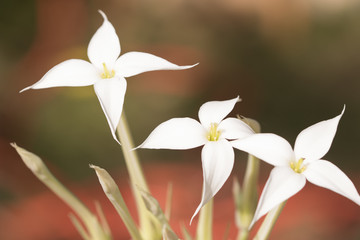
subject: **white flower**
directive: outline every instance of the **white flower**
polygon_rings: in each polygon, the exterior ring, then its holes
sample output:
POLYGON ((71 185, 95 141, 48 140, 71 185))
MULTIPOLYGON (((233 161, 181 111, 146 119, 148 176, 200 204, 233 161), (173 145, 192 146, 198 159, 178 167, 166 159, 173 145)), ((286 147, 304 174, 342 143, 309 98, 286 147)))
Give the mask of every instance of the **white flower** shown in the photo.
POLYGON ((233 99, 224 101, 213 101, 205 103, 200 107, 199 114, 199 118, 200 122, 190 118, 174 118, 163 123, 156 127, 146 140, 139 147, 143 148, 160 149, 190 149, 204 145, 202 151, 203 181, 202 200, 191 219, 191 222, 199 211, 221 188, 229 176, 232 170, 234 162, 234 152, 229 140, 237 139, 249 136, 253 133, 252 129, 239 119, 233 118, 224 119, 232 110, 237 102, 239 101, 239 97, 233 99))
POLYGON ((196 65, 188 66, 179 66, 159 57, 147 53, 139 52, 129 52, 119 57, 120 53, 120 43, 114 28, 103 12, 98 10, 104 19, 102 26, 96 32, 90 41, 88 48, 88 57, 90 62, 78 59, 71 59, 63 62, 50 69, 43 77, 43 78, 34 84, 20 91, 21 92, 30 89, 37 89, 66 86, 85 86, 94 85, 94 89, 109 124, 114 139, 118 141, 115 135, 115 132, 121 116, 127 83, 124 77, 130 77, 144 72, 158 70, 180 70, 190 68, 196 65))
POLYGON ((298 136, 295 142, 294 151, 286 140, 274 134, 255 134, 245 139, 237 140, 232 142, 233 147, 245 151, 275 166, 271 172, 262 193, 252 222, 249 228, 260 218, 279 204, 297 193, 305 186, 306 180, 314 184, 331 190, 346 197, 360 206, 360 197, 354 185, 351 181, 340 169, 330 162, 321 159, 328 151, 335 135, 339 121, 345 111, 345 106, 342 113, 334 118, 320 122, 309 127, 302 131, 298 136))

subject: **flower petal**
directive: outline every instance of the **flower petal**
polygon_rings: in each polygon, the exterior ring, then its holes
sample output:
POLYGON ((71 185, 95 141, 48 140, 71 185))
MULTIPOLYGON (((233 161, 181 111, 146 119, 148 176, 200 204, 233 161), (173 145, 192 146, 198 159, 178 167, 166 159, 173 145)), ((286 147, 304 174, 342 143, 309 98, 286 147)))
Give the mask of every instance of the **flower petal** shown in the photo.
POLYGON ((158 126, 153 130, 149 136, 138 148, 163 149, 188 149, 197 147, 203 145, 207 142, 206 134, 205 130, 199 122, 193 119, 189 118, 174 118, 164 122, 158 126))
POLYGON ((351 180, 336 166, 330 162, 325 160, 319 160, 313 162, 308 165, 306 169, 303 173, 308 180, 309 181, 314 184, 331 190, 339 194, 344 196, 353 201, 360 206, 360 196, 351 180))
POLYGON ((89 43, 88 50, 88 56, 91 63, 95 65, 99 69, 103 69, 103 64, 105 63, 107 68, 111 71, 114 66, 114 64, 120 53, 120 44, 119 39, 112 24, 108 20, 106 16, 103 12, 99 10, 99 13, 103 16, 104 21, 102 25, 95 33, 89 43))
POLYGON ((119 142, 116 137, 115 132, 121 116, 123 105, 127 84, 125 78, 120 78, 114 77, 116 78, 105 79, 101 79, 103 80, 96 82, 94 86, 95 92, 100 102, 102 108, 105 114, 107 120, 110 127, 113 138, 118 142, 119 142))
POLYGON ((202 150, 203 181, 202 200, 191 219, 190 223, 200 210, 220 189, 228 178, 233 168, 234 160, 234 152, 232 146, 227 140, 223 139, 222 140, 210 142, 206 143, 202 150))
POLYGON ((339 121, 343 114, 345 109, 345 105, 344 107, 340 115, 339 115, 334 118, 317 123, 303 130, 297 137, 295 142, 294 151, 297 159, 304 158, 306 162, 310 162, 314 160, 317 160, 323 157, 328 151, 331 145, 337 129, 339 121))
POLYGON ((254 132, 251 128, 251 127, 239 119, 235 118, 227 118, 220 122, 217 129, 221 133, 220 137, 222 138, 231 139, 238 139, 246 137, 251 135, 255 133, 254 132))
POLYGON ((101 78, 96 69, 93 65, 86 61, 78 59, 72 59, 63 62, 55 66, 46 73, 39 81, 32 85, 20 91, 21 92, 30 89, 38 89, 54 87, 71 86, 86 86, 94 84, 94 83, 101 78))
POLYGON ((305 176, 301 174, 296 173, 289 167, 275 167, 271 172, 269 177, 266 183, 262 193, 256 210, 252 222, 249 227, 249 230, 256 221, 275 207, 292 196, 298 192, 305 186, 306 180, 305 176))
POLYGON ((204 103, 200 108, 199 113, 199 119, 202 125, 207 128, 210 128, 211 123, 215 123, 219 124, 233 109, 236 103, 240 100, 239 96, 233 99, 222 101, 212 101, 204 103))
POLYGON ((138 52, 128 52, 119 57, 115 64, 115 70, 118 75, 125 77, 129 77, 145 72, 149 71, 162 70, 181 70, 191 68, 197 65, 197 64, 185 66, 179 66, 168 61, 164 59, 148 53, 138 52))
POLYGON ((294 153, 289 143, 283 138, 274 134, 264 133, 262 134, 255 134, 245 138, 233 141, 231 141, 232 146, 238 149, 246 152, 253 155, 262 160, 266 162, 275 166, 289 166, 290 161, 294 160, 294 153))

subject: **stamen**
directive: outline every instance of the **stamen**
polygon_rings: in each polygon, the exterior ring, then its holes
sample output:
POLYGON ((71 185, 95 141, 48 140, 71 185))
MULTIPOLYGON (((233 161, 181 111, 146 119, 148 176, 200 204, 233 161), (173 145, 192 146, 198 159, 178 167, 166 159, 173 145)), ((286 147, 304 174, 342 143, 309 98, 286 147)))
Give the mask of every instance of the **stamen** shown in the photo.
POLYGON ((217 130, 217 125, 218 127, 217 123, 211 123, 210 128, 210 130, 208 134, 207 139, 210 141, 218 141, 220 136, 220 131, 217 130))
POLYGON ((305 171, 306 170, 306 166, 302 166, 303 163, 305 159, 304 158, 300 158, 299 160, 295 162, 291 162, 290 165, 291 169, 292 169, 297 173, 301 173, 305 171))
POLYGON ((101 74, 101 78, 106 79, 106 78, 110 78, 114 77, 115 73, 114 69, 113 71, 112 69, 111 72, 109 71, 105 63, 103 63, 104 72, 101 74))
POLYGON ((292 162, 291 161, 290 166, 293 170, 295 168, 295 164, 296 163, 292 162))

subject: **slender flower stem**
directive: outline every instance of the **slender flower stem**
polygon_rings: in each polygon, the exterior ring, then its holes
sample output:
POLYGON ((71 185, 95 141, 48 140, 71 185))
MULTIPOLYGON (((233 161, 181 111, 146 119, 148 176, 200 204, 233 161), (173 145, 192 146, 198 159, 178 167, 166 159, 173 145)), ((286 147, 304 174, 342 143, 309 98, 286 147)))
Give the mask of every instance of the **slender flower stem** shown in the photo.
POLYGON ((133 150, 134 146, 133 141, 131 136, 126 118, 124 111, 123 112, 117 129, 117 133, 120 140, 127 168, 128 168, 131 182, 139 186, 143 190, 149 192, 149 189, 146 181, 137 155, 135 150, 133 150))
MULTIPOLYGON (((260 161, 253 155, 249 154, 248 157, 247 165, 240 197, 240 205, 237 209, 238 224, 239 230, 237 238, 239 240, 247 240, 249 237, 249 227, 253 218, 256 208, 258 198, 257 187, 260 161)), ((256 120, 248 118, 242 118, 238 117, 247 124, 253 129, 255 133, 261 133, 261 126, 256 120)))
POLYGON ((247 240, 249 237, 249 231, 246 229, 241 229, 243 230, 240 230, 239 234, 238 232, 237 240, 247 240))
POLYGON ((204 206, 203 206, 200 212, 199 222, 198 223, 196 235, 196 240, 212 240, 212 232, 213 212, 213 199, 212 199, 204 206))
POLYGON ((132 138, 129 129, 124 111, 123 111, 117 130, 117 132, 122 148, 126 165, 128 170, 137 206, 140 224, 142 234, 145 237, 155 236, 156 235, 154 227, 152 223, 151 217, 146 208, 138 188, 144 191, 150 192, 146 181, 137 155, 135 150, 133 150, 134 147, 132 138))
POLYGON ((246 226, 243 226, 247 228, 250 224, 254 215, 258 198, 257 187, 258 178, 260 161, 254 156, 250 154, 249 153, 248 158, 247 166, 244 178, 243 187, 243 193, 242 191, 243 196, 242 215, 243 213, 242 220, 246 226))
POLYGON ((264 240, 268 239, 269 236, 280 214, 286 203, 286 201, 285 201, 281 203, 280 204, 269 212, 263 222, 255 237, 254 236, 254 240, 264 240))
POLYGON ((259 170, 259 163, 260 165, 259 159, 249 154, 248 159, 247 166, 244 178, 241 197, 241 205, 239 209, 237 209, 239 216, 239 221, 240 227, 239 232, 237 238, 239 240, 244 240, 248 239, 249 233, 248 227, 249 227, 255 212, 257 201, 258 196, 257 191, 257 185, 259 170))

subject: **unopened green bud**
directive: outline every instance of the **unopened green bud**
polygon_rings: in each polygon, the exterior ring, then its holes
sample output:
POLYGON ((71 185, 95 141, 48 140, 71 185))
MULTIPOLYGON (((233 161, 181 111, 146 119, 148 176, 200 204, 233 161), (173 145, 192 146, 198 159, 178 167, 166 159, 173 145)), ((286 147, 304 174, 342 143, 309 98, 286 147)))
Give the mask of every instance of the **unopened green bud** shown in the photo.
POLYGON ((260 133, 261 131, 261 127, 259 122, 253 119, 244 117, 242 116, 237 116, 237 117, 251 127, 255 133, 260 133))
POLYGON ((11 143, 10 145, 15 148, 15 149, 20 156, 23 161, 28 168, 38 177, 42 179, 45 179, 48 172, 49 172, 48 169, 41 159, 36 155, 16 145, 18 144, 14 143, 11 143))
POLYGON ((105 194, 109 195, 109 194, 111 195, 115 193, 119 192, 118 186, 108 172, 104 169, 94 165, 90 164, 90 168, 93 168, 95 171, 98 177, 100 183, 102 187, 105 194))

